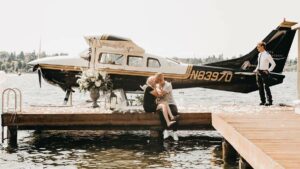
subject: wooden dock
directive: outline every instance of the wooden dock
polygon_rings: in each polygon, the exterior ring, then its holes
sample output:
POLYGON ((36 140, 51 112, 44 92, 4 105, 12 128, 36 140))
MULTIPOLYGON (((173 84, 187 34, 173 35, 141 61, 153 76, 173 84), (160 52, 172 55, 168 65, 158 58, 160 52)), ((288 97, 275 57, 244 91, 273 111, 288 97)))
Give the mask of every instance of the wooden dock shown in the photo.
MULTIPOLYGON (((294 108, 284 108, 278 107, 264 108, 258 107, 254 108, 250 106, 240 113, 242 107, 223 107, 223 109, 217 109, 219 113, 201 112, 181 112, 178 124, 178 130, 205 130, 214 128, 224 137, 223 148, 223 158, 226 163, 231 155, 236 159, 238 154, 241 156, 240 161, 240 168, 277 169, 281 169, 285 168, 290 169, 299 168, 300 164, 300 115, 294 113, 294 108)), ((39 107, 32 107, 16 114, 10 113, 4 113, 1 115, 2 119, 2 126, 6 126, 10 145, 17 145, 17 131, 20 130, 150 130, 150 137, 156 139, 161 138, 163 127, 159 113, 146 113, 140 110, 133 110, 110 112, 100 112, 99 109, 68 107, 57 107, 53 108, 39 107)))
MULTIPOLYGON (((120 112, 99 112, 99 109, 68 107, 57 107, 53 108, 41 107, 32 107, 16 114, 12 113, 3 113, 1 116, 2 122, 2 126, 6 126, 7 128, 9 140, 11 140, 12 144, 16 144, 17 138, 17 131, 20 130, 150 130, 153 137, 158 137, 164 128, 161 122, 159 113, 146 113, 140 110, 131 110, 120 112)), ((211 113, 205 112, 187 112, 183 113, 180 113, 180 117, 178 121, 178 130, 202 130, 213 129, 211 123, 211 113)))
MULTIPOLYGON (((300 114, 295 114, 293 109, 288 110, 277 110, 267 111, 269 110, 253 113, 212 113, 212 125, 241 156, 240 164, 240 168, 247 168, 248 167, 244 167, 243 160, 249 164, 248 168, 264 169, 296 169, 300 168, 300 114)), ((226 152, 222 154, 228 154, 226 152)))

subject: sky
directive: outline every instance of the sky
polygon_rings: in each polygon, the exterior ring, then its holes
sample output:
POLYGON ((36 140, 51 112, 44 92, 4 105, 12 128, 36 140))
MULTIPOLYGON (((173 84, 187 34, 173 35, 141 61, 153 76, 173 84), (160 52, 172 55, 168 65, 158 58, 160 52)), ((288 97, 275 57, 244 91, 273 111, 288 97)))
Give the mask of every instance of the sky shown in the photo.
MULTIPOLYGON (((0 51, 23 51, 27 52, 38 51, 40 40, 42 50, 48 53, 66 52, 75 57, 88 47, 83 37, 93 35, 111 34, 129 38, 149 53, 167 57, 202 57, 223 54, 225 58, 249 53, 271 30, 276 28, 284 19, 300 22, 300 0, 249 0, 245 1, 237 0, 127 0, 28 0, 0 0, 0 51)), ((295 38, 290 54, 291 57, 296 57, 297 51, 297 39, 295 38)))

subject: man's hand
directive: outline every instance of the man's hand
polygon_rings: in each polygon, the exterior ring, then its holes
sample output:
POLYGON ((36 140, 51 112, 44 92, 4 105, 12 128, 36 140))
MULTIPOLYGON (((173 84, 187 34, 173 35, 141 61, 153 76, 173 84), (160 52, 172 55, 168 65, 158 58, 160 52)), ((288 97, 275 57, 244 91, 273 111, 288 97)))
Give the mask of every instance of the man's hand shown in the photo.
POLYGON ((156 90, 158 94, 158 95, 162 95, 162 92, 161 88, 157 87, 156 90))
POLYGON ((267 70, 262 71, 266 74, 269 74, 269 71, 267 70))

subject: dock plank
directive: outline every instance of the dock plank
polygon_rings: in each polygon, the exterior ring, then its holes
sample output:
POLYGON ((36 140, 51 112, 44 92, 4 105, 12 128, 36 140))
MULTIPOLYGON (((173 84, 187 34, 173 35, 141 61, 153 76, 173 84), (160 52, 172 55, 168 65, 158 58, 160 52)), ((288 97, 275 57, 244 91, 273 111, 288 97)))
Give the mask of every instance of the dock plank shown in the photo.
POLYGON ((266 169, 284 168, 293 169, 299 168, 300 162, 300 115, 296 114, 291 110, 278 111, 253 113, 212 113, 212 125, 237 151, 253 168, 266 169))
MULTIPOLYGON (((126 130, 130 129, 139 130, 158 129, 162 129, 163 127, 161 123, 159 113, 146 113, 140 110, 131 110, 119 112, 110 112, 112 111, 101 112, 97 109, 86 108, 84 109, 68 107, 56 108, 40 108, 32 107, 21 112, 19 112, 15 115, 12 113, 6 113, 2 114, 2 126, 18 126, 18 130, 45 129, 54 129, 58 130, 71 129, 77 130, 86 129, 122 129, 126 130)), ((180 118, 178 122, 178 130, 183 130, 213 129, 211 123, 211 113, 207 112, 188 112, 184 113, 180 113, 180 118)))

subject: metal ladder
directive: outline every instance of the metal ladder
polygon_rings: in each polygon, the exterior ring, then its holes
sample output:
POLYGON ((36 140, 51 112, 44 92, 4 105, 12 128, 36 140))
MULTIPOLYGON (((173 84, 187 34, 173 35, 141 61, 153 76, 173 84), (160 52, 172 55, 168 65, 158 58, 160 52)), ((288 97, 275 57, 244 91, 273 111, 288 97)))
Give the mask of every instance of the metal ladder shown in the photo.
MULTIPOLYGON (((6 88, 2 93, 2 113, 12 113, 13 115, 10 120, 13 124, 16 118, 17 113, 22 111, 22 95, 21 91, 17 88, 6 88), (12 107, 10 104, 11 93, 13 93, 14 99, 14 104, 12 107), (6 99, 5 101, 5 97, 6 95, 6 99), (19 103, 18 105, 18 101, 19 99, 19 103), (6 102, 6 106, 5 104, 6 102)), ((2 132, 1 134, 2 138, 2 142, 3 144, 5 139, 4 136, 4 127, 2 124, 2 132)), ((3 124, 3 119, 1 119, 2 121, 1 123, 3 124)))

